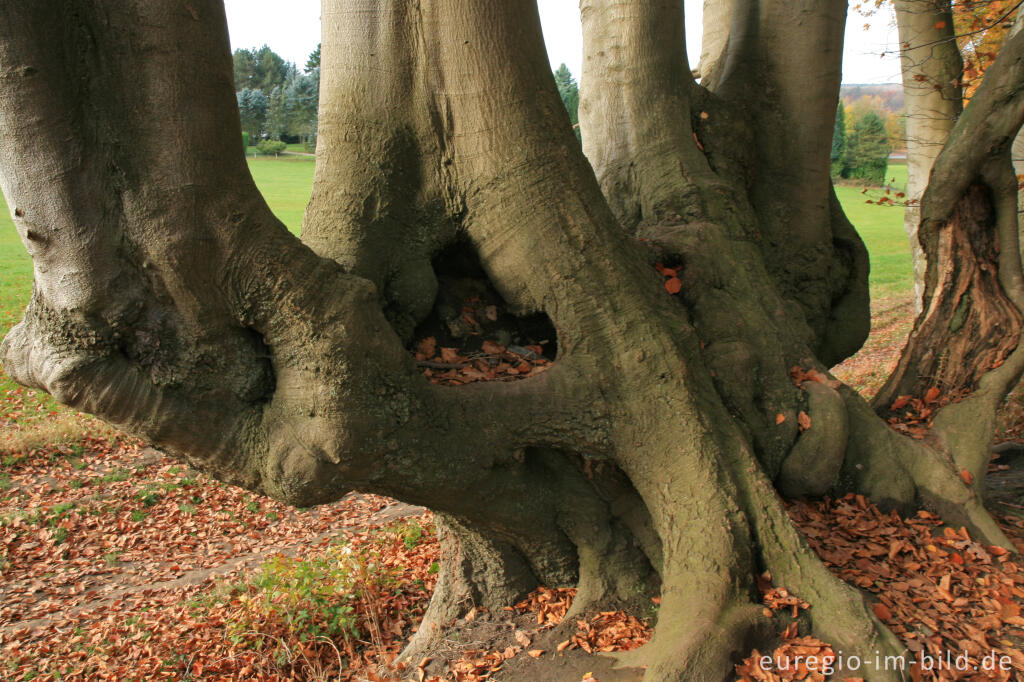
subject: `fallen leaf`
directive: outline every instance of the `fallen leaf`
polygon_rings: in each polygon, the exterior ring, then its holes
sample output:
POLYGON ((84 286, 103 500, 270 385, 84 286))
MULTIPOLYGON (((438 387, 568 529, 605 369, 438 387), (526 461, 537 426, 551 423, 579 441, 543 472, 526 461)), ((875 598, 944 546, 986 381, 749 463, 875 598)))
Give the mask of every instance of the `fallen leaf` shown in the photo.
POLYGON ((911 396, 907 395, 899 396, 892 404, 891 407, 892 410, 897 410, 901 409, 907 405, 911 401, 911 396))

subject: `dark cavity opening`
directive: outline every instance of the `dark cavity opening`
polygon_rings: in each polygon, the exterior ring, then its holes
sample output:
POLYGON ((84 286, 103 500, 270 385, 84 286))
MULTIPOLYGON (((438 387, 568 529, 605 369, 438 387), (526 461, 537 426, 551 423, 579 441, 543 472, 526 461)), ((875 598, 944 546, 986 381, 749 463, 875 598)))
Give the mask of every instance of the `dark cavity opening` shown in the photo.
POLYGON ((438 383, 459 384, 490 380, 508 380, 526 378, 550 367, 557 354, 557 333, 547 314, 539 313, 522 316, 514 314, 488 277, 472 244, 466 238, 460 238, 446 247, 431 261, 438 283, 438 290, 432 310, 416 327, 410 347, 426 377, 438 383))

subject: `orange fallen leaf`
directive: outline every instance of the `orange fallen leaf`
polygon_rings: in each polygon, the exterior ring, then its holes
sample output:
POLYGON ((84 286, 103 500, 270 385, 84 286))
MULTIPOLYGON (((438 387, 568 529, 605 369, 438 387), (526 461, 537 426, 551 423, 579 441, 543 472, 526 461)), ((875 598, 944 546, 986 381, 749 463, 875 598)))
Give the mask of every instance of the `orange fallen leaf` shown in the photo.
POLYGON ((481 349, 486 353, 499 355, 505 351, 505 347, 495 342, 491 341, 483 341, 481 349))
POLYGON ((670 268, 665 266, 658 262, 655 266, 659 273, 666 277, 674 277, 678 275, 678 268, 670 268))
POLYGON ((939 388, 932 386, 926 393, 924 397, 924 402, 928 404, 933 403, 937 401, 941 393, 939 388))
POLYGON ((677 277, 672 277, 665 281, 665 287, 667 291, 671 294, 676 294, 680 292, 682 288, 682 284, 681 280, 677 277))
POLYGON ((531 650, 526 653, 533 658, 539 658, 544 652, 544 650, 540 650, 539 649, 535 650, 531 650))
POLYGON ((801 431, 805 431, 811 429, 811 418, 806 412, 801 410, 798 414, 798 423, 801 431))
POLYGON ((876 617, 883 621, 889 621, 892 617, 891 612, 887 606, 880 602, 871 603, 871 607, 876 617))
POLYGON ((907 395, 899 396, 892 404, 891 407, 892 410, 897 410, 901 409, 907 405, 911 401, 911 396, 907 395))
POLYGON ((959 476, 965 483, 969 485, 973 484, 974 478, 973 474, 967 470, 963 470, 959 472, 959 476))
POLYGON ((784 414, 780 413, 776 415, 775 422, 776 425, 780 425, 786 421, 786 417, 784 414))

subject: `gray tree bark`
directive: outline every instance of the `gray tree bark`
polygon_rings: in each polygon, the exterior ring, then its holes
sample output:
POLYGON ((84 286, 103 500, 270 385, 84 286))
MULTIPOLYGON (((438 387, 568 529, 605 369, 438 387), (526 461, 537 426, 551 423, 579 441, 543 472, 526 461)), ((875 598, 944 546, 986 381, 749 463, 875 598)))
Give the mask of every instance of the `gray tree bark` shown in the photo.
MULTIPOLYGON (((130 430, 230 482, 300 506, 330 501, 353 489, 394 496, 438 511, 446 556, 439 587, 410 653, 426 648, 468 601, 498 608, 540 583, 579 586, 576 611, 658 586, 663 598, 654 639, 626 659, 647 666, 648 680, 721 680, 765 627, 752 577, 766 567, 782 585, 816 605, 815 633, 845 651, 899 653, 900 646, 853 589, 834 578, 802 540, 776 493, 858 490, 899 505, 930 503, 989 543, 1008 544, 950 461, 890 430, 856 394, 839 384, 793 385, 792 366, 821 372, 860 343, 866 328, 866 253, 828 186, 828 154, 842 31, 843 3, 741 3, 718 93, 697 87, 685 65, 680 4, 588 0, 582 9, 590 46, 607 41, 585 66, 597 176, 580 153, 546 61, 535 5, 529 2, 327 0, 323 8, 322 93, 316 181, 300 241, 288 233, 262 202, 238 150, 239 128, 223 9, 216 0, 53 0, 0 6, 0 182, 35 266, 36 286, 26 317, 0 345, 0 358, 10 376, 130 430), (438 297, 435 257, 455 242, 475 251, 487 279, 515 312, 546 314, 559 335, 553 369, 519 382, 434 387, 419 374, 407 346, 438 297), (680 266, 683 292, 669 297, 653 265, 660 260, 680 266), (740 92, 762 80, 774 86, 749 104, 740 92), (803 47, 788 28, 797 17, 811 24, 803 47), (801 433, 796 416, 807 410, 813 427, 801 433), (811 58, 816 78, 797 77, 811 58)), ((982 114, 966 112, 952 152, 965 168, 987 167, 989 156, 970 150, 1013 126, 1018 105, 978 94, 982 114), (997 126, 978 123, 987 110, 997 126)), ((926 201, 926 215, 941 223, 969 191, 955 164, 938 159, 949 189, 926 201)), ((1003 381, 1024 368, 1015 350, 996 373, 1003 381)), ((994 66, 1006 88, 1024 79, 1015 69, 994 66)))
POLYGON ((960 82, 963 70, 963 61, 956 42, 951 3, 943 0, 896 0, 894 4, 901 48, 900 52, 906 116, 908 176, 905 227, 911 249, 914 271, 914 289, 915 311, 921 313, 924 290, 926 259, 917 231, 921 217, 920 202, 927 186, 932 165, 944 146, 962 110, 963 94, 960 82))

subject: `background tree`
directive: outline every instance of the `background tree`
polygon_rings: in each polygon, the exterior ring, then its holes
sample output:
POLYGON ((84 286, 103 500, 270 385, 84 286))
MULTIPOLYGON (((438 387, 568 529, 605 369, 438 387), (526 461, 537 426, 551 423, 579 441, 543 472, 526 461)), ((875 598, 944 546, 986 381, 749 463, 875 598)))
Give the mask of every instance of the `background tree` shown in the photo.
POLYGON ((873 111, 869 110, 853 120, 853 130, 848 137, 845 159, 846 177, 862 180, 870 184, 881 186, 885 183, 885 174, 891 149, 884 121, 873 111))
POLYGON ((315 67, 307 74, 296 74, 289 82, 284 91, 284 98, 287 103, 286 109, 287 113, 286 117, 288 133, 297 137, 310 148, 314 149, 318 122, 320 76, 320 67, 315 67))
MULTIPOLYGON (((288 135, 290 128, 290 107, 285 90, 277 85, 266 98, 267 105, 264 128, 273 139, 280 140, 283 135, 288 135)), ((242 110, 241 92, 239 94, 239 106, 244 128, 246 117, 242 110)))
POLYGON ((265 44, 262 48, 244 49, 237 49, 233 54, 235 90, 240 91, 246 89, 262 91, 266 94, 270 93, 274 87, 283 87, 295 71, 295 66, 287 62, 265 44))
POLYGON ((306 73, 310 73, 315 69, 319 69, 321 57, 321 44, 318 44, 316 49, 310 54, 304 68, 306 73))
POLYGON ((242 128, 250 133, 250 140, 259 140, 263 132, 267 117, 268 105, 268 100, 261 90, 253 90, 246 88, 236 94, 236 100, 242 128))
POLYGON ((579 127, 579 90, 576 82, 566 65, 562 63, 559 68, 554 73, 554 78, 559 94, 566 109, 569 115, 570 121, 574 127, 574 131, 578 140, 581 139, 579 127))
POLYGON ((922 242, 930 254, 925 310, 875 410, 826 370, 856 350, 868 331, 867 254, 832 192, 829 171, 846 3, 832 0, 736 0, 725 59, 697 84, 687 66, 681 2, 584 0, 584 24, 583 159, 548 64, 533 2, 327 0, 322 59, 321 148, 301 241, 273 218, 236 147, 240 128, 223 7, 213 0, 98 0, 88 3, 53 1, 0 5, 0 48, 11 67, 0 81, 0 182, 37 271, 32 303, 0 348, 8 375, 121 426, 225 480, 303 507, 335 499, 355 488, 434 508, 446 558, 431 605, 407 656, 431 644, 470 603, 496 610, 538 584, 579 586, 571 616, 612 599, 660 590, 661 602, 654 638, 624 660, 647 666, 647 680, 723 680, 738 655, 775 634, 762 612, 754 575, 763 571, 814 605, 807 627, 846 653, 898 655, 902 647, 874 616, 859 591, 837 580, 805 545, 775 491, 808 496, 856 491, 903 511, 925 504, 984 544, 1010 545, 980 502, 995 406, 1024 370, 1024 349, 1017 349, 1024 295, 1017 237, 1016 187, 1006 146, 1024 120, 1024 35, 1009 39, 938 156, 922 204, 922 242), (451 281, 467 279, 500 302, 508 334, 539 325, 558 348, 552 368, 519 381, 444 387, 427 383, 413 358, 418 328, 452 297, 451 281), (889 427, 895 395, 930 404, 933 422, 919 440, 889 427), (169 151, 165 130, 181 132, 169 151))
POLYGON ((845 108, 840 98, 837 105, 830 156, 830 162, 831 174, 833 178, 839 178, 848 177, 846 165, 847 146, 847 138, 845 116, 845 108))

